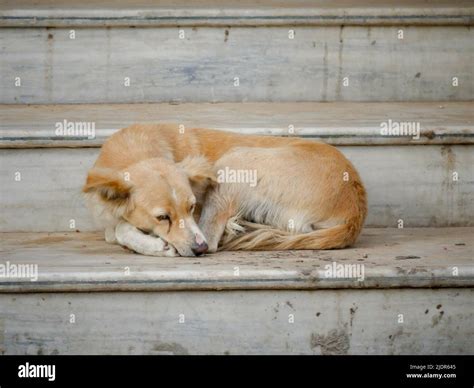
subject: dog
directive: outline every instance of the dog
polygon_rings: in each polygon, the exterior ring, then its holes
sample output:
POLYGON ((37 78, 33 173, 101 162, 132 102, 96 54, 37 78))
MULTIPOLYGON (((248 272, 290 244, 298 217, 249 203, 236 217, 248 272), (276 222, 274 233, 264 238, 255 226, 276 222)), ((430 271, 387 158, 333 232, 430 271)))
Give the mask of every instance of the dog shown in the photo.
POLYGON ((171 124, 136 124, 118 131, 105 142, 94 166, 89 170, 83 190, 94 217, 105 230, 106 242, 117 243, 141 254, 156 256, 195 256, 222 250, 258 250, 331 249, 344 248, 353 244, 362 230, 367 211, 366 191, 357 171, 341 152, 330 145, 300 138, 247 135, 202 128, 185 128, 171 124))

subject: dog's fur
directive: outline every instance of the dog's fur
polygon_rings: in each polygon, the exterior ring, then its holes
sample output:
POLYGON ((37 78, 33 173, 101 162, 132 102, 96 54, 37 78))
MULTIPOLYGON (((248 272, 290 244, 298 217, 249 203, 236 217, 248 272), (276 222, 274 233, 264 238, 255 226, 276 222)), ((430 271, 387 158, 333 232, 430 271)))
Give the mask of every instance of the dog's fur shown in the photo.
POLYGON ((120 243, 140 253, 152 255, 187 256, 217 251, 220 243, 221 249, 236 250, 329 249, 346 247, 354 243, 362 228, 367 210, 366 194, 359 176, 350 162, 335 148, 329 145, 297 138, 245 135, 206 129, 186 129, 183 134, 178 125, 135 125, 118 131, 106 141, 94 166, 90 171, 83 189, 96 217, 105 228, 107 241, 120 243), (216 172, 225 168, 236 170, 257 170, 258 184, 253 188, 247 183, 216 182, 216 172))

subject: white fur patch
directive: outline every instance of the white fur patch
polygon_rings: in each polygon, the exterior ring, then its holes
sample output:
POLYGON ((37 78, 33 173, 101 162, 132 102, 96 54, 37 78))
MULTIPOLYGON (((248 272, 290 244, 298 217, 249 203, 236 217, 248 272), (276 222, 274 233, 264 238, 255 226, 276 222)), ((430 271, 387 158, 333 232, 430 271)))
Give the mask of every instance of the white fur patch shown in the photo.
POLYGON ((105 230, 105 239, 107 243, 113 244, 117 242, 116 236, 115 233, 115 227, 113 226, 107 226, 105 230))
POLYGON ((174 247, 168 245, 160 238, 144 234, 127 222, 120 222, 115 229, 115 233, 118 243, 131 249, 140 254, 151 256, 165 256, 170 257, 179 256, 174 247))

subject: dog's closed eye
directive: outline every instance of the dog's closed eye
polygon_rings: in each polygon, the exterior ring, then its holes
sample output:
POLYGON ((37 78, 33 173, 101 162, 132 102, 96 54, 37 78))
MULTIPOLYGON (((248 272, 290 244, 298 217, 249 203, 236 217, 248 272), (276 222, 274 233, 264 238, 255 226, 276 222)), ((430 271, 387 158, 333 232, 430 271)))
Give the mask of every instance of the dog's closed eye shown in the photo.
POLYGON ((156 216, 156 218, 159 222, 166 221, 170 221, 170 219, 169 215, 165 214, 164 215, 160 215, 156 216))

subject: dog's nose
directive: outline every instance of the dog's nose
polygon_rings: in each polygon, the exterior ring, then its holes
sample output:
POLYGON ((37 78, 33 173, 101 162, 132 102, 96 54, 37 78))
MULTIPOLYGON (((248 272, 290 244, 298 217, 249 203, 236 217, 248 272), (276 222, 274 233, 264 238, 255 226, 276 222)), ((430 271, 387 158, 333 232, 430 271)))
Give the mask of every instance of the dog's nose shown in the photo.
POLYGON ((202 243, 193 245, 191 249, 193 253, 197 256, 199 256, 207 252, 208 250, 208 244, 205 242, 200 242, 202 243))

